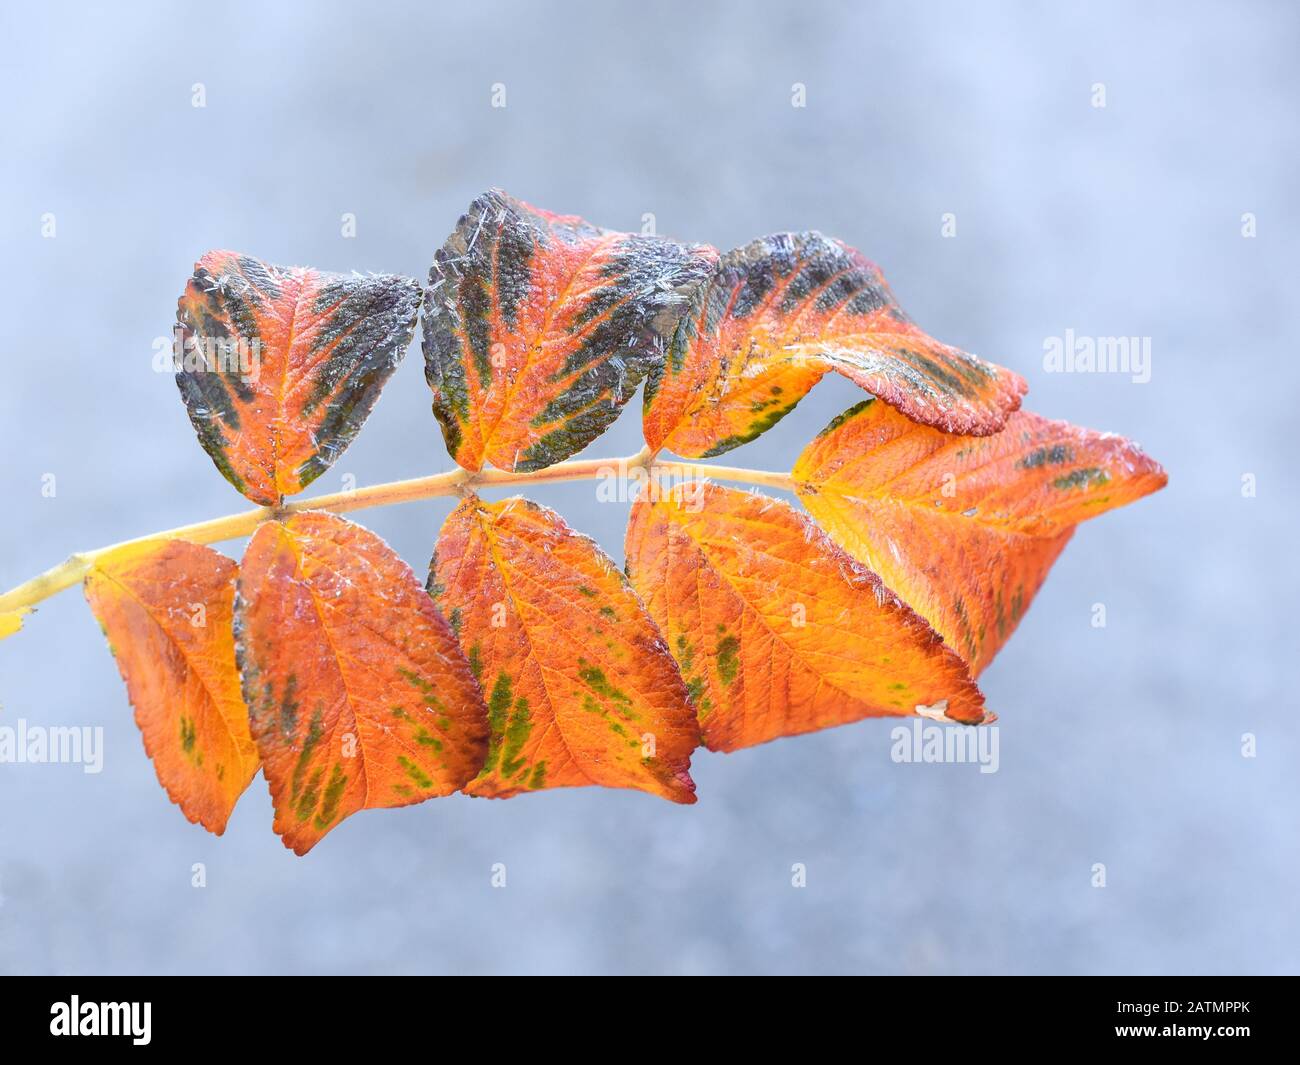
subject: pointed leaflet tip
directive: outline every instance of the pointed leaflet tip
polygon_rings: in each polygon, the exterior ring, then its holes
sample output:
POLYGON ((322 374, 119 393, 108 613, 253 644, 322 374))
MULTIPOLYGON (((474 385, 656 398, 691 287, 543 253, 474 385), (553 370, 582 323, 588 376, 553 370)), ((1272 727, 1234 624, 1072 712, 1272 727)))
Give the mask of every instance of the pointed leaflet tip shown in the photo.
POLYGON ((84 582, 85 596, 109 643, 126 686, 147 753, 168 796, 191 821, 220 836, 233 808, 259 766, 236 670, 232 630, 232 616, 236 563, 213 550, 177 539, 132 545, 97 557, 84 582))
POLYGON ((1072 426, 1021 410, 1012 414, 1002 432, 979 438, 951 434, 915 423, 882 403, 867 401, 838 416, 803 452, 792 471, 799 499, 838 544, 870 568, 937 629, 978 675, 1012 634, 1078 523, 1160 489, 1167 479, 1161 467, 1124 438, 1072 426))
POLYGON ((481 769, 487 747, 486 713, 478 686, 450 628, 407 565, 375 533, 332 514, 300 510, 284 520, 264 522, 250 540, 241 569, 235 615, 236 649, 251 725, 275 808, 275 830, 296 853, 303 855, 342 820, 360 809, 401 806, 456 792, 481 769))
POLYGON ((950 719, 969 725, 984 720, 983 698, 964 665, 927 623, 882 586, 878 578, 840 549, 806 517, 781 501, 697 481, 654 501, 644 495, 634 503, 627 533, 628 570, 633 584, 669 643, 698 711, 705 742, 710 749, 727 751, 875 716, 910 716, 916 707, 946 702, 950 719))
POLYGON ((427 378, 449 452, 461 467, 477 472, 487 462, 502 470, 534 471, 568 458, 605 431, 648 374, 655 372, 692 296, 711 273, 717 252, 705 246, 687 246, 667 239, 603 230, 575 216, 557 216, 492 189, 476 199, 434 259, 424 297, 423 344, 427 378))
POLYGON ((201 444, 225 477, 253 502, 271 507, 304 488, 329 467, 355 437, 414 335, 421 290, 414 279, 391 275, 334 274, 303 267, 280 267, 229 251, 211 251, 203 256, 178 304, 180 342, 176 380, 201 444))
POLYGON ((757 437, 786 415, 828 371, 837 371, 915 420, 949 430, 982 435, 999 430, 1027 388, 1022 377, 930 337, 906 317, 876 265, 845 244, 811 231, 767 236, 723 255, 711 283, 696 294, 691 309, 674 336, 663 368, 647 385, 643 420, 646 443, 691 458, 718 455, 757 437))
POLYGON ((681 803, 695 802, 695 786, 689 775, 691 752, 699 744, 699 731, 687 689, 655 625, 620 572, 592 540, 573 531, 555 512, 518 496, 492 505, 473 497, 463 501, 444 523, 430 572, 429 589, 450 617, 487 697, 491 736, 483 772, 464 789, 471 795, 502 798, 545 788, 591 785, 638 789, 681 803))

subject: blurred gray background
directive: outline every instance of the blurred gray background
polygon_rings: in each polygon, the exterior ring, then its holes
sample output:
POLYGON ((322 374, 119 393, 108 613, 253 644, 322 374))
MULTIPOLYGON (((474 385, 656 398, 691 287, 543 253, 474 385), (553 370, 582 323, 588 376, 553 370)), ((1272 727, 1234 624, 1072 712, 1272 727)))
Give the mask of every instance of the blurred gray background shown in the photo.
MULTIPOLYGON (((0 765, 0 971, 26 972, 733 972, 1036 973, 1297 971, 1300 967, 1296 659, 1297 178, 1300 15, 1287 3, 1048 4, 453 4, 6 5, 0 20, 0 225, 5 253, 0 298, 0 586, 10 587, 76 550, 242 508, 197 444, 171 377, 151 371, 153 338, 169 333, 176 299, 199 253, 224 246, 280 263, 425 275, 433 253, 474 195, 493 184, 547 208, 634 230, 651 211, 662 233, 728 247, 779 229, 822 228, 879 261, 904 305, 933 334, 1015 368, 1030 380, 1029 409, 1136 438, 1171 471, 1167 491, 1083 527, 982 685, 1001 718, 1001 769, 890 763, 889 723, 875 720, 730 755, 697 754, 698 806, 681 808, 637 793, 576 789, 495 802, 458 797, 352 817, 302 860, 273 835, 265 783, 255 780, 220 840, 187 823, 155 782, 111 656, 77 589, 53 599, 0 652, 0 723, 103 726, 106 767, 0 765), (1044 373, 1044 337, 1076 334, 1151 336, 1152 380, 1044 373), (507 863, 509 887, 489 886, 495 862, 507 863), (206 863, 208 887, 190 887, 193 863, 206 863), (342 213, 356 214, 356 239, 340 237, 342 213), (1092 628, 1092 604, 1106 604, 1108 627, 1092 628), (794 862, 807 866, 807 888, 790 886, 794 862), (506 85, 507 107, 490 107, 492 84, 506 85), (1258 757, 1241 757, 1244 732, 1257 736, 1258 757), (793 83, 806 84, 807 107, 791 107, 793 83), (1242 474, 1256 475, 1258 496, 1242 498, 1242 474), (1107 865, 1107 887, 1092 887, 1093 863, 1107 865)), ((311 491, 417 475, 448 467, 414 345, 357 442, 311 491)), ((729 461, 786 469, 803 443, 858 394, 829 378, 787 420, 729 461)), ((433 501, 358 515, 421 570, 449 504, 433 501)), ((621 560, 625 506, 598 503, 590 483, 534 491, 621 560)), ((624 455, 640 446, 635 405, 592 452, 624 455)))

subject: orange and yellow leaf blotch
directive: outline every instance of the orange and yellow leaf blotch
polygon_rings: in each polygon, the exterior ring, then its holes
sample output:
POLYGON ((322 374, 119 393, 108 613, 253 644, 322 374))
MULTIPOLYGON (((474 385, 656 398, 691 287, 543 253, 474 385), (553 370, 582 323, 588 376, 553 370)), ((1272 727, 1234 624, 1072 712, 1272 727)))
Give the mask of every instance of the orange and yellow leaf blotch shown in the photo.
POLYGON ((27 606, 16 610, 0 612, 0 640, 13 635, 21 630, 25 616, 32 611, 27 606))
POLYGON ((838 547, 806 517, 784 503, 759 495, 697 482, 682 485, 652 501, 643 496, 633 506, 627 537, 628 570, 634 586, 666 637, 696 703, 707 747, 727 751, 875 716, 904 715, 925 711, 968 725, 988 720, 983 698, 964 665, 922 618, 885 589, 877 577, 838 547))
POLYGON ((98 557, 85 579, 85 595, 108 640, 124 680, 146 748, 165 791, 189 820, 220 836, 234 806, 256 772, 259 760, 250 732, 236 666, 231 622, 237 564, 211 549, 183 541, 158 541, 125 548, 98 557))
POLYGON ((699 728, 685 686, 659 632, 622 575, 591 540, 572 531, 555 512, 520 498, 489 504, 471 496, 445 521, 431 568, 430 590, 449 615, 487 696, 492 740, 481 775, 465 788, 471 794, 502 798, 539 788, 589 785, 640 789, 677 802, 695 802, 689 770, 691 752, 699 743, 699 728))
POLYGON ((306 511, 261 525, 248 545, 241 570, 236 610, 236 646, 251 723, 275 808, 275 828, 287 845, 302 855, 344 818, 361 809, 401 806, 457 791, 480 770, 487 748, 486 713, 479 689, 454 636, 409 567, 376 534, 328 513, 306 511))
POLYGON ((835 541, 881 576, 886 584, 928 620, 979 674, 1009 638, 1078 522, 1147 495, 1166 484, 1165 471, 1133 444, 1117 436, 1084 429, 1022 411, 1013 414, 1002 432, 981 438, 953 435, 913 422, 881 403, 868 401, 839 416, 804 450, 793 471, 799 498, 835 541))
POLYGON ((183 344, 179 352, 176 379, 200 442, 224 476, 249 499, 263 505, 277 505, 285 497, 300 491, 326 470, 352 441, 406 350, 414 332, 421 295, 418 281, 394 275, 334 274, 301 267, 280 267, 228 251, 211 251, 201 258, 177 308, 183 344))
POLYGON ((956 432, 983 434, 999 431, 1027 388, 1022 377, 930 337, 903 313, 877 266, 850 247, 816 232, 775 234, 724 254, 710 283, 695 293, 691 309, 675 332, 662 367, 654 369, 646 385, 643 427, 648 446, 693 458, 720 454, 755 438, 787 414, 828 371, 838 372, 919 422, 956 432))
POLYGON ((502 470, 533 472, 570 457, 602 433, 636 391, 646 373, 662 363, 666 347, 694 292, 711 273, 717 252, 705 246, 686 246, 666 239, 602 230, 577 217, 551 214, 492 189, 474 201, 434 260, 424 301, 423 344, 427 377, 449 452, 462 467, 475 472, 487 462, 502 470))

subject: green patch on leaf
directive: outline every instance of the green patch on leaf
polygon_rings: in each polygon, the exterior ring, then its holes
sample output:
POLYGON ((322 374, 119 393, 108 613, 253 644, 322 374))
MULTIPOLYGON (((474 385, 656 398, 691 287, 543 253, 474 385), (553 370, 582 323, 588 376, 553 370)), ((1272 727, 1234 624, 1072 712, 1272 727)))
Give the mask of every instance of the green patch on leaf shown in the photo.
POLYGON ((1091 467, 1073 470, 1067 475, 1055 479, 1052 483, 1054 488, 1060 490, 1087 489, 1104 485, 1110 480, 1109 473, 1103 469, 1091 467))
POLYGON ((420 789, 427 789, 433 787, 433 781, 419 766, 404 756, 398 755, 397 762, 420 789))
POLYGON ((736 679, 739 665, 738 658, 739 642, 735 636, 727 635, 718 642, 716 650, 717 667, 719 678, 725 686, 730 687, 736 679))
POLYGON ((325 829, 337 818, 340 801, 348 779, 341 769, 340 765, 336 763, 333 768, 323 796, 320 812, 315 819, 315 826, 319 829, 325 829))
POLYGON ((423 693, 427 694, 431 694, 435 692, 434 685, 425 678, 405 667, 399 666, 398 673, 411 684, 423 693))

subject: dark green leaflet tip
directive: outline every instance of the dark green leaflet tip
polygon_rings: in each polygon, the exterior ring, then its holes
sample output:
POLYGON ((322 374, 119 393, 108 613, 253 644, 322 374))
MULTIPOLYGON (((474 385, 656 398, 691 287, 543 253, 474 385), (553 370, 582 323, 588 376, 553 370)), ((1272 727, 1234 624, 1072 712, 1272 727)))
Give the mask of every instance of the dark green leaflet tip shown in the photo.
POLYGON ((577 218, 543 212, 494 189, 475 199, 434 259, 424 297, 423 348, 427 380, 434 394, 433 408, 450 452, 462 466, 476 471, 485 463, 520 472, 540 470, 574 455, 607 429, 647 376, 657 374, 696 292, 703 287, 713 270, 713 250, 660 238, 605 231, 577 218), (490 396, 493 414, 483 418, 479 408, 490 396))
POLYGON ((834 417, 818 434, 818 439, 826 437, 861 413, 869 408, 874 401, 874 397, 869 397, 834 417))
POLYGON ((422 292, 416 280, 394 275, 335 274, 302 267, 279 267, 233 252, 213 251, 202 257, 177 304, 176 382, 199 440, 221 473, 244 495, 262 505, 275 506, 319 477, 351 443, 409 345, 415 329, 422 292), (284 389, 291 376, 298 387, 284 389))

